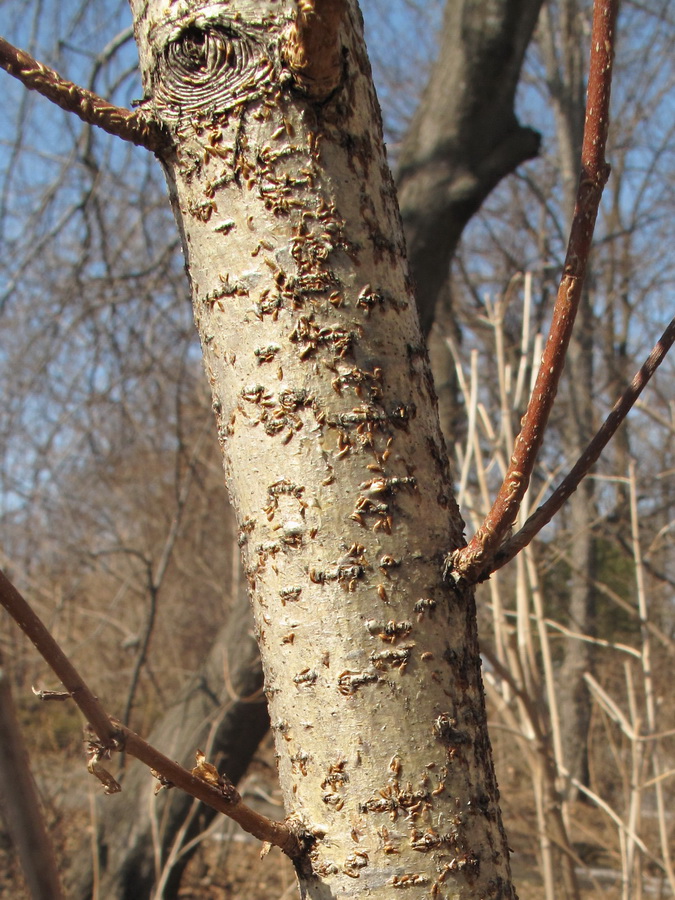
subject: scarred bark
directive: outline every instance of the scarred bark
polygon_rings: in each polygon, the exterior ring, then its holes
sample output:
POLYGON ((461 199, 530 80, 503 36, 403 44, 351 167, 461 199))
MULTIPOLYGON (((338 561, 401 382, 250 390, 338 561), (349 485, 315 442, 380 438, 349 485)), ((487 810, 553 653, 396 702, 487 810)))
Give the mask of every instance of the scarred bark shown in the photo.
POLYGON ((340 35, 344 80, 323 105, 309 100, 283 61, 296 5, 267 2, 198 5, 132 1, 147 97, 145 112, 156 116, 173 136, 176 150, 162 155, 186 256, 195 310, 253 602, 287 813, 315 838, 311 854, 297 867, 303 897, 387 897, 404 888, 408 897, 514 897, 486 729, 472 593, 449 589, 441 577, 444 553, 462 544, 462 523, 452 494, 435 399, 406 269, 401 228, 356 8, 349 2, 340 35))
POLYGON ((338 36, 344 12, 344 0, 299 0, 297 17, 289 30, 285 45, 285 60, 299 85, 315 100, 324 100, 337 87, 341 79, 343 63, 338 36))

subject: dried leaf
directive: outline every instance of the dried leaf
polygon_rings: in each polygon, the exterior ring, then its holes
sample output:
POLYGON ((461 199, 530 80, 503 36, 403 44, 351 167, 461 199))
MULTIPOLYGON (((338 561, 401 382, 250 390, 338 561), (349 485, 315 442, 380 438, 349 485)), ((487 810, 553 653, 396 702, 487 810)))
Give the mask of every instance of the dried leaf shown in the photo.
POLYGON ((195 753, 197 764, 191 771, 194 776, 216 787, 223 788, 223 781, 215 766, 207 762, 205 755, 199 748, 195 753))
POLYGON ((227 800, 232 803, 238 803, 241 798, 235 787, 226 776, 219 774, 215 766, 207 762, 203 751, 198 749, 196 752, 197 765, 191 771, 192 775, 218 789, 227 800))
POLYGON ((38 689, 32 686, 32 691, 41 701, 64 701, 69 699, 73 696, 69 691, 51 691, 38 689))
POLYGON ((87 765, 88 771, 92 774, 102 783, 105 794, 112 794, 120 792, 122 789, 120 785, 108 771, 93 758, 87 765))

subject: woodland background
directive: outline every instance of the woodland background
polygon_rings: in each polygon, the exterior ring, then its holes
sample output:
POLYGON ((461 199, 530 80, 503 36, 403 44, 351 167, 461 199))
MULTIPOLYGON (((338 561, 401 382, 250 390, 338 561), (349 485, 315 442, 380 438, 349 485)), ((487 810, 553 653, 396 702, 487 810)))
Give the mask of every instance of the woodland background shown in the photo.
MULTIPOLYGON (((238 612, 244 590, 178 240, 159 168, 149 154, 95 131, 3 76, 0 110, 0 564, 27 595, 111 711, 146 736, 207 658, 226 609, 248 643, 238 612)), ((675 411, 674 360, 669 358, 583 489, 534 546, 478 590, 484 670, 503 806, 521 897, 669 897, 675 895, 675 724, 672 672, 675 655, 675 411)), ((541 153, 495 189, 465 230, 436 311, 429 340, 446 436, 454 460, 460 503, 470 531, 480 522, 504 470, 537 362, 560 272, 576 178, 590 14, 586 0, 549 0, 528 53, 517 99, 518 118, 542 134, 541 153)), ((621 11, 608 159, 613 171, 601 207, 589 282, 562 389, 527 504, 531 509, 571 465, 672 315, 675 269, 672 223, 675 217, 675 12, 666 0, 624 0, 621 11)), ((45 812, 64 868, 91 852, 99 786, 85 774, 80 716, 69 704, 40 705, 30 686, 56 687, 32 648, 3 616, 0 620, 0 651, 9 670, 45 812)), ((0 0, 1 32, 68 77, 125 107, 140 93, 128 7, 119 0, 0 0)), ((393 170, 397 166, 436 52, 444 4, 438 0, 362 0, 393 170)), ((217 818, 202 838, 178 888, 170 871, 182 852, 179 839, 169 861, 157 859, 153 897, 292 897, 293 874, 275 853, 262 862, 229 822, 217 818)), ((278 804, 270 742, 262 744, 240 788, 254 803, 278 804)), ((0 897, 22 898, 21 879, 5 831, 0 828, 0 897)), ((218 658, 228 706, 237 700, 226 655, 218 658)))

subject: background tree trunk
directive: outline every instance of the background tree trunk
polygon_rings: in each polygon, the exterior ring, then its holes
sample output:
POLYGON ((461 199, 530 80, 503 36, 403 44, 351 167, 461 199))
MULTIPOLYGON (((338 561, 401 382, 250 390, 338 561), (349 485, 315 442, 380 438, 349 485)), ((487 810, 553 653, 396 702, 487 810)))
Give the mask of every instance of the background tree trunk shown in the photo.
MULTIPOLYGON (((242 776, 269 726, 267 708, 262 692, 262 675, 257 644, 254 639, 248 599, 243 592, 218 634, 207 660, 150 734, 149 741, 189 769, 195 764, 195 750, 200 747, 209 754, 209 758, 236 783, 242 776)), ((185 843, 204 829, 217 813, 201 803, 195 815, 193 799, 180 791, 163 789, 154 800, 152 795, 157 784, 150 776, 146 767, 133 761, 122 778, 123 791, 118 795, 101 797, 97 803, 98 896, 107 900, 135 900, 150 896, 166 864, 177 835, 183 829, 180 842, 185 843)), ((83 846, 70 873, 68 896, 75 900, 91 899, 94 877, 91 854, 83 846)), ((167 896, 175 896, 182 872, 190 855, 177 857, 166 882, 167 896)))
POLYGON ((411 270, 415 273, 416 291, 423 331, 427 335, 434 320, 436 301, 449 276, 449 266, 466 223, 476 213, 491 190, 520 164, 538 154, 540 134, 519 124, 513 107, 524 55, 536 24, 542 0, 465 0, 447 3, 440 38, 439 54, 420 104, 401 148, 398 179, 400 204, 406 233, 411 270))
POLYGON ((24 881, 32 900, 60 900, 63 896, 56 862, 29 762, 28 753, 18 723, 7 669, 0 652, 0 769, 0 813, 20 861, 24 881))
POLYGON ((422 329, 427 338, 445 435, 455 440, 464 419, 458 403, 455 364, 445 341, 446 336, 460 337, 449 285, 450 266, 465 226, 502 179, 539 152, 540 134, 519 124, 515 112, 515 96, 524 57, 535 27, 543 0, 520 0, 516 3, 499 0, 462 0, 447 3, 439 39, 439 51, 417 111, 402 142, 397 178, 400 205, 422 329), (432 331, 434 320, 439 327, 432 331))

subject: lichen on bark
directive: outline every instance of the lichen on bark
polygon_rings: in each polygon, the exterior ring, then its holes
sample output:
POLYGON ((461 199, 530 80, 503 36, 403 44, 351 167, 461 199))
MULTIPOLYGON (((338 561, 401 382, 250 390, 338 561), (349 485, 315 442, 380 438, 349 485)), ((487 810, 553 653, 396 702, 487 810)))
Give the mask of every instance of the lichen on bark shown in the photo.
POLYGON ((287 813, 315 836, 312 850, 298 867, 302 896, 389 898, 404 889, 406 897, 513 897, 485 719, 472 593, 443 583, 443 556, 463 544, 462 522, 454 500, 426 353, 417 320, 395 194, 383 147, 379 110, 370 77, 357 4, 348 2, 340 32, 343 79, 325 101, 312 100, 287 63, 286 48, 299 7, 289 2, 134 2, 133 7, 146 92, 145 113, 157 117, 173 137, 173 148, 161 155, 181 235, 227 477, 237 517, 256 625, 287 813))

